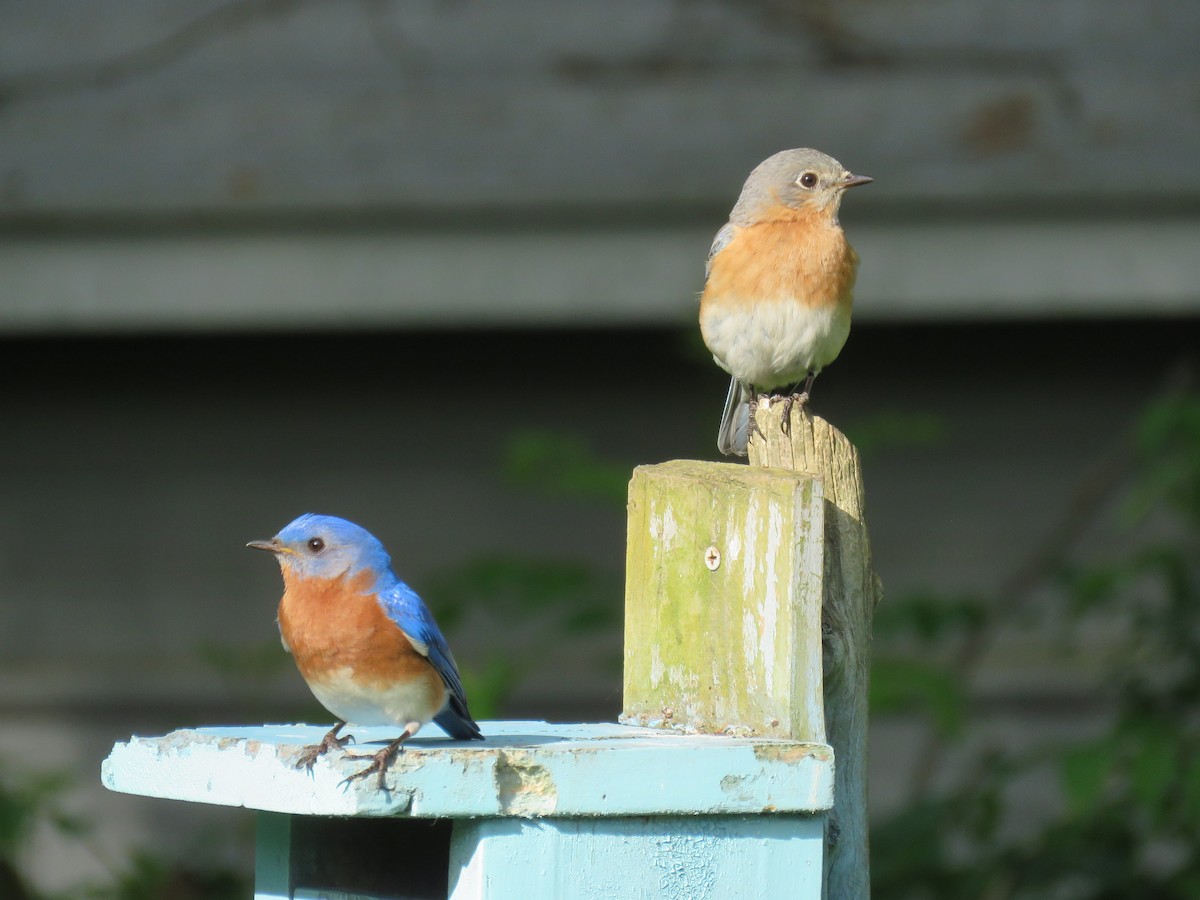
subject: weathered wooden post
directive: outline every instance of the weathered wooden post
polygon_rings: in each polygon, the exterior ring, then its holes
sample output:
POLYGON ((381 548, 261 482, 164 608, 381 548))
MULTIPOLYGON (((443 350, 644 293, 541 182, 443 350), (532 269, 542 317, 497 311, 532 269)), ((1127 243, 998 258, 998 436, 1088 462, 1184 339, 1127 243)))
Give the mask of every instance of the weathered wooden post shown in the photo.
POLYGON ((830 744, 835 751, 836 795, 826 826, 825 895, 834 900, 855 900, 869 896, 866 772, 867 700, 871 619, 880 591, 871 563, 858 452, 844 435, 802 407, 792 407, 789 431, 783 431, 784 403, 760 407, 757 418, 761 432, 750 442, 750 466, 710 463, 675 462, 637 469, 630 489, 624 709, 622 721, 697 733, 767 735, 830 744))

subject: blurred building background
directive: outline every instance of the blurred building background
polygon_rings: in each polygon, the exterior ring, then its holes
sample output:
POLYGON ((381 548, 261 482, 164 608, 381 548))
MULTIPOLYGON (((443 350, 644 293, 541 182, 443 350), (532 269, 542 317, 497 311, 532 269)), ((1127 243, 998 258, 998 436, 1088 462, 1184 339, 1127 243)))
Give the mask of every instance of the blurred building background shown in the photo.
MULTIPOLYGON (((0 459, 0 774, 71 773, 53 802, 85 822, 82 836, 43 820, 20 862, 47 891, 102 883, 175 854, 209 868, 246 865, 250 816, 106 794, 97 769, 114 740, 198 724, 324 719, 278 645, 273 618, 281 584, 271 562, 241 549, 306 510, 344 515, 372 529, 391 549, 398 571, 440 610, 482 716, 611 720, 618 712, 624 480, 634 465, 682 457, 711 459, 726 379, 704 352, 694 320, 708 246, 753 165, 783 147, 816 146, 877 183, 847 198, 841 220, 862 257, 854 330, 842 357, 818 381, 813 408, 863 445, 874 553, 890 601, 923 593, 1005 600, 1005 590, 1036 596, 1039 548, 1061 532, 1101 559, 1121 541, 1070 511, 1091 501, 1128 429, 1200 349, 1200 6, 1180 0, 822 2, 795 0, 617 0, 601 4, 267 0, 0 4, 0 459)), ((1111 712, 1093 687, 1097 662, 1023 632, 992 635, 969 679, 973 726, 1000 743, 1088 732, 1111 712)), ((928 761, 926 716, 882 711, 873 722, 872 795, 881 818, 903 806, 928 761)), ((1053 807, 1054 783, 1033 778, 1015 787, 1034 809, 1053 807)))

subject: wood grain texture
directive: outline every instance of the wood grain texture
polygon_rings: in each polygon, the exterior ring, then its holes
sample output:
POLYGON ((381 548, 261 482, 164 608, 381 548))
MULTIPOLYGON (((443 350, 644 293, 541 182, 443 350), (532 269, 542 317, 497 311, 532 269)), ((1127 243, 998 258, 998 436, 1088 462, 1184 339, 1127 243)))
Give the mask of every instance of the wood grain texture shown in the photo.
POLYGON ((662 898, 697 900, 758 900, 764 898, 815 900, 820 897, 821 818, 811 816, 761 815, 753 816, 659 816, 635 818, 577 818, 537 820, 478 819, 456 825, 451 847, 452 900, 648 900, 662 898))
POLYGON ((777 736, 824 742, 820 689, 820 611, 824 509, 820 481, 791 472, 755 469, 733 464, 677 461, 636 468, 630 487, 627 563, 623 722, 698 732, 777 736))
POLYGON ((289 725, 211 727, 176 731, 160 737, 138 737, 116 744, 102 766, 101 781, 110 790, 137 795, 300 815, 341 816, 403 816, 408 818, 694 816, 823 813, 832 804, 833 762, 828 746, 772 738, 704 737, 606 723, 558 724, 524 721, 480 722, 487 741, 458 742, 438 737, 434 724, 409 741, 388 769, 389 791, 379 791, 373 780, 345 784, 345 778, 363 766, 356 757, 394 739, 394 728, 347 728, 357 739, 354 751, 324 755, 310 773, 294 766, 305 747, 321 739, 325 726, 289 725))
POLYGON ((856 900, 869 896, 869 849, 867 811, 867 748, 870 651, 873 611, 883 592, 873 568, 865 516, 865 494, 858 451, 840 431, 802 407, 791 408, 790 434, 782 431, 784 403, 760 407, 756 417, 762 433, 750 442, 749 459, 752 467, 780 467, 821 477, 824 485, 824 558, 822 620, 824 659, 824 711, 828 743, 834 748, 836 762, 835 801, 827 829, 826 896, 838 900, 856 900))
POLYGON ((222 212, 351 209, 365 207, 440 208, 724 202, 752 162, 792 141, 826 149, 880 179, 879 194, 919 199, 1046 198, 1075 194, 1138 203, 1196 195, 1200 188, 1194 92, 1200 65, 1194 46, 1200 11, 1195 4, 1151 0, 1145 10, 1114 0, 1056 4, 955 4, 947 0, 856 4, 853 16, 830 4, 672 3, 668 0, 618 0, 593 7, 527 0, 511 4, 336 4, 284 0, 150 0, 85 8, 65 0, 0 5, 0 213, 222 212))

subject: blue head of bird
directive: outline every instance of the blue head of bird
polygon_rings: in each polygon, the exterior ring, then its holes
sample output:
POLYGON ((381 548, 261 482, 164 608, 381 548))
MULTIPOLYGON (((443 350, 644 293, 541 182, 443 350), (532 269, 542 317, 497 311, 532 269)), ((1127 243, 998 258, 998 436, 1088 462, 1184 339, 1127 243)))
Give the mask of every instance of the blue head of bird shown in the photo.
POLYGON ((285 579, 330 579, 352 576, 366 568, 381 575, 389 571, 390 559, 381 542, 366 530, 352 522, 338 517, 308 513, 296 518, 271 539, 251 541, 246 546, 274 553, 285 579))

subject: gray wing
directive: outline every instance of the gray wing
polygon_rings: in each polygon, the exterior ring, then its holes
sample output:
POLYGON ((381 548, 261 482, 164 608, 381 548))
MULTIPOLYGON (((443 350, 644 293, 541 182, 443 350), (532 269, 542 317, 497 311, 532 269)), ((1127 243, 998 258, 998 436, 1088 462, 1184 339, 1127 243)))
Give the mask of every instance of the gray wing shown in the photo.
POLYGON ((726 223, 716 234, 712 243, 706 262, 705 278, 707 279, 711 272, 712 262, 716 255, 728 245, 733 238, 735 231, 735 226, 731 223, 726 223))
POLYGON ((751 394, 749 388, 732 376, 719 430, 717 444, 721 453, 728 456, 747 456, 750 428, 750 404, 751 394))

